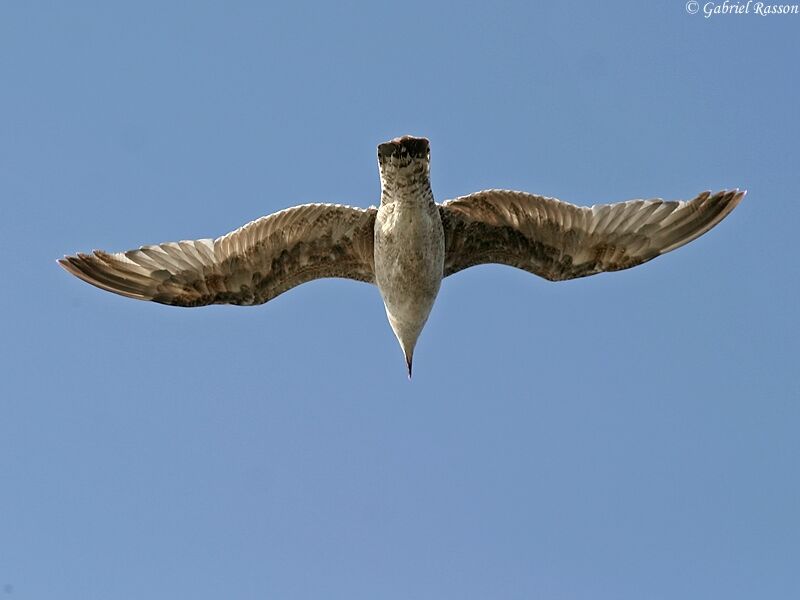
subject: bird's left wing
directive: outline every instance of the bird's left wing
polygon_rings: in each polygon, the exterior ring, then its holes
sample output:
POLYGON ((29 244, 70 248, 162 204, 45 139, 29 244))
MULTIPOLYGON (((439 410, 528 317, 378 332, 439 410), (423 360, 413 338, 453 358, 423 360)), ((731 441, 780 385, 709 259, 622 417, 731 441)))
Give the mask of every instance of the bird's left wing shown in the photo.
POLYGON ((474 265, 489 263, 500 263, 523 269, 552 281, 564 280, 633 267, 686 244, 714 227, 738 205, 745 193, 739 191, 703 192, 691 201, 640 200, 583 207, 550 198, 512 191, 488 190, 451 200, 439 206, 445 234, 444 277, 474 265))
POLYGON ((373 234, 376 208, 362 209, 339 205, 308 204, 287 209, 259 219, 215 240, 208 239, 164 243, 119 253, 99 252, 65 257, 58 262, 70 273, 99 288, 132 298, 180 306, 199 306, 217 303, 245 305, 261 304, 298 285, 319 278, 340 277, 374 283, 373 234))

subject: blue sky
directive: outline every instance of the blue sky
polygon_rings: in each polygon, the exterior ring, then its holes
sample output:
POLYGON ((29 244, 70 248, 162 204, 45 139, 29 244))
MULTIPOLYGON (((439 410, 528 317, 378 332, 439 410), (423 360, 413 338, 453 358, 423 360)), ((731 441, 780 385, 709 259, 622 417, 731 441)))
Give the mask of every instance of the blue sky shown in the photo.
POLYGON ((592 599, 800 597, 800 409, 797 264, 800 16, 692 15, 675 2, 500 3, 4 3, 0 11, 0 221, 5 293, 0 296, 0 596, 11 599, 410 598, 592 599), (586 205, 641 197, 688 198, 705 189, 746 188, 749 196, 722 225, 688 246, 637 269, 555 284, 507 267, 482 265, 447 279, 418 345, 411 384, 375 287, 343 280, 317 280, 257 308, 220 307, 186 310, 127 300, 89 287, 58 268, 55 258, 89 248, 121 250, 163 241, 217 236, 261 215, 304 202, 378 203, 375 146, 407 132, 431 138, 433 191, 440 200, 491 187, 527 190, 586 205))

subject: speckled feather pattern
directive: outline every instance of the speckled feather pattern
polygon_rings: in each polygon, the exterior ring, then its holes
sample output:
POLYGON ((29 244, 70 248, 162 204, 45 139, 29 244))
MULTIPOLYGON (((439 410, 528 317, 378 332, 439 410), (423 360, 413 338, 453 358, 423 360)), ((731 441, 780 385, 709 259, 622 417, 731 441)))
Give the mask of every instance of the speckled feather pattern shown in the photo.
POLYGON ((633 267, 686 244, 711 229, 736 207, 744 196, 741 191, 703 192, 691 201, 640 200, 583 207, 541 196, 504 190, 487 190, 445 202, 440 208, 444 228, 446 255, 444 272, 447 276, 474 265, 489 263, 499 263, 523 269, 552 281, 564 280, 633 267))
POLYGON ((220 238, 165 243, 114 254, 101 251, 63 258, 61 264, 74 275, 103 289, 134 298, 187 307, 221 303, 245 305, 261 304, 302 283, 318 278, 339 277, 368 282, 374 282, 373 233, 376 208, 362 209, 339 205, 307 204, 288 209, 254 221, 220 238))

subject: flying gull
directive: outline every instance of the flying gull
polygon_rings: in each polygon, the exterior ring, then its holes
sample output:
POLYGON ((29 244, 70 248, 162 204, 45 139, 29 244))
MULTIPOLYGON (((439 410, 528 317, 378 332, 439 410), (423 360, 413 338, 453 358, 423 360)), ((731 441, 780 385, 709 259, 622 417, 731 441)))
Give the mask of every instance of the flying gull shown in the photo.
POLYGON ((703 192, 691 201, 638 200, 582 207, 552 198, 505 190, 486 190, 436 204, 430 187, 430 143, 424 138, 405 136, 380 144, 377 151, 381 183, 380 207, 359 208, 327 204, 308 204, 289 208, 254 221, 220 238, 165 243, 114 254, 102 251, 65 257, 58 262, 73 275, 102 289, 135 299, 187 307, 215 304, 255 305, 265 303, 291 288, 314 279, 337 277, 373 283, 379 288, 390 324, 403 350, 410 378, 414 348, 431 310, 443 278, 477 264, 498 263, 520 268, 554 282, 630 268, 684 245, 710 230, 731 212, 746 194, 742 191, 703 192))

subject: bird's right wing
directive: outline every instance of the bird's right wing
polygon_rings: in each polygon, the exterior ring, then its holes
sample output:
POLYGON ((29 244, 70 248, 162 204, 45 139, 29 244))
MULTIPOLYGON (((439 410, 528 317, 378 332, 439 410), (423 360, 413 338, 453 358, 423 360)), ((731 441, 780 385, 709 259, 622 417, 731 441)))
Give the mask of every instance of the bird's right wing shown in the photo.
POLYGON ((714 227, 738 205, 745 193, 739 191, 703 192, 691 201, 640 200, 583 207, 551 198, 504 190, 487 190, 452 200, 440 205, 440 211, 445 233, 445 254, 444 277, 474 265, 489 263, 500 263, 523 269, 552 281, 564 280, 633 267, 686 244, 714 227))
POLYGON ((374 283, 373 237, 376 208, 362 209, 338 205, 308 204, 287 209, 259 219, 215 240, 206 239, 165 243, 114 254, 97 250, 92 253, 65 257, 58 262, 70 273, 95 286, 128 297, 179 306, 199 306, 217 303, 247 305, 263 303, 300 284, 319 278, 340 277, 374 283))

